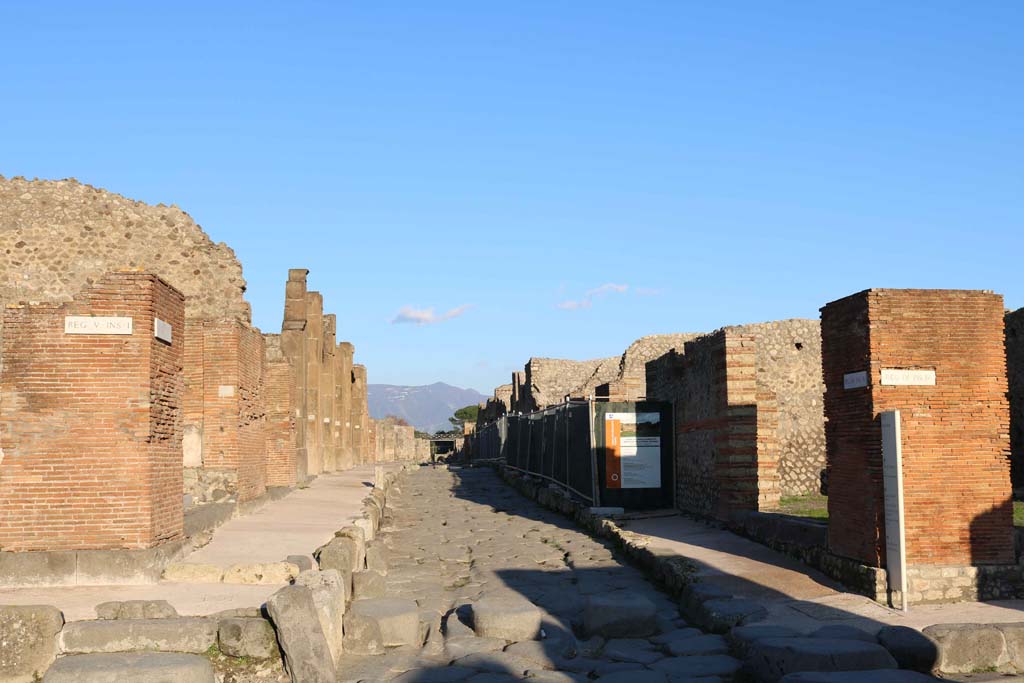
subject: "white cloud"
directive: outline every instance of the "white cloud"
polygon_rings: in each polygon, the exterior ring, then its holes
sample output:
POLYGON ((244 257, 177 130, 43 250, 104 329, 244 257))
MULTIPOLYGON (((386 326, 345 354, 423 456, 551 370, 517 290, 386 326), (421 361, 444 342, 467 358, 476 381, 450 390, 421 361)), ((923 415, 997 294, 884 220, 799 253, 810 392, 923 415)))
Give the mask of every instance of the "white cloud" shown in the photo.
POLYGON ((567 300, 557 304, 557 308, 564 310, 578 310, 591 308, 595 299, 610 293, 624 293, 629 290, 629 285, 610 283, 606 283, 595 288, 588 290, 583 298, 579 300, 567 300))
POLYGON ((402 307, 393 319, 391 324, 406 324, 425 325, 438 323, 458 317, 467 312, 472 306, 468 304, 464 304, 439 315, 435 313, 433 307, 422 309, 417 309, 411 306, 406 306, 402 307))

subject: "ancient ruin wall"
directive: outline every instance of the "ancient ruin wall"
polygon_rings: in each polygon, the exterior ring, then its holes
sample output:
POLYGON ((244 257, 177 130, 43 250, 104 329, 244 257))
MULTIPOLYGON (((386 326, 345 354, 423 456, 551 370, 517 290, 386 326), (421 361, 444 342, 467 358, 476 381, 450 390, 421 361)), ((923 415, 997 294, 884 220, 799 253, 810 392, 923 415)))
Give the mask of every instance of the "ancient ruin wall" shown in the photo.
POLYGON ((104 273, 132 267, 157 274, 185 295, 185 318, 250 320, 250 307, 243 297, 246 286, 241 265, 231 248, 222 243, 216 245, 192 218, 176 206, 153 206, 71 180, 54 181, 0 178, 0 302, 37 301, 68 301, 77 292, 101 278, 104 273))
POLYGON ((543 358, 531 358, 525 366, 525 396, 521 400, 523 412, 529 412, 561 403, 565 396, 585 396, 593 393, 597 386, 608 381, 617 373, 619 357, 583 361, 543 358))
POLYGON ((156 276, 138 273, 114 273, 102 277, 70 302, 10 307, 4 312, 9 331, 2 342, 6 363, 0 382, 5 407, 0 417, 0 548, 7 551, 147 548, 182 536, 181 398, 183 389, 181 332, 184 324, 182 295, 156 276), (65 316, 107 316, 132 318, 132 332, 127 334, 66 334, 65 316), (154 317, 170 324, 172 342, 154 337, 154 317))
POLYGON ((736 329, 755 336, 757 355, 757 382, 759 390, 774 395, 778 411, 778 425, 775 438, 779 453, 779 473, 782 496, 793 496, 819 492, 826 463, 823 398, 824 390, 821 368, 821 345, 820 322, 816 320, 793 319, 742 326, 736 329))
POLYGON ((1024 308, 1005 315, 1005 342, 1009 388, 1010 411, 1011 461, 1013 488, 1024 488, 1024 308))

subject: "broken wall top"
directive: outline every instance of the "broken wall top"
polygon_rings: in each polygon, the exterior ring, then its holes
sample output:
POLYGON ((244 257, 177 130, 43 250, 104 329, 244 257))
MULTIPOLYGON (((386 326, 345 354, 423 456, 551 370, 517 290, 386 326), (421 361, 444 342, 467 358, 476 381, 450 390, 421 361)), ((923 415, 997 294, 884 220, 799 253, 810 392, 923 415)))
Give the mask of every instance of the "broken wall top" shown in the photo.
POLYGON ((108 272, 131 268, 155 273, 185 295, 186 318, 251 320, 250 306, 243 297, 246 286, 239 260, 227 245, 214 243, 194 220, 176 206, 151 206, 71 179, 56 181, 0 178, 0 301, 5 302, 30 300, 66 301, 108 272))

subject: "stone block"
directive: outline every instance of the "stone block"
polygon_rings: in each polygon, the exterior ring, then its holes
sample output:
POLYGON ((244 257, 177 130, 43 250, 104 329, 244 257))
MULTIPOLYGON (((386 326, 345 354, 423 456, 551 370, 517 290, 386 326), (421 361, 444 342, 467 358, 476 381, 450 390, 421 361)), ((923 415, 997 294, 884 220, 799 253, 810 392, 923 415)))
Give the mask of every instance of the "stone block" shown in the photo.
POLYGON ((63 614, 55 607, 43 605, 28 606, 0 606, 0 681, 15 683, 35 681, 35 675, 42 675, 54 660, 58 650, 58 636, 64 623, 63 614))
MULTIPOLYGON (((360 561, 360 554, 357 542, 350 536, 336 536, 328 545, 328 547, 335 546, 340 546, 344 548, 344 557, 347 557, 349 562, 348 568, 349 572, 353 572, 357 571, 361 568, 360 561)), ((365 553, 362 558, 362 566, 365 566, 365 553)))
POLYGON ((370 570, 355 572, 353 575, 353 595, 354 599, 365 599, 383 597, 386 590, 386 582, 384 578, 380 573, 370 570))
POLYGON ((420 646, 419 608, 414 601, 396 598, 378 598, 353 601, 345 617, 345 630, 348 634, 350 626, 355 630, 371 634, 378 633, 381 644, 386 647, 407 645, 412 646, 420 646))
POLYGON ((97 617, 102 620, 135 619, 157 619, 178 617, 177 610, 166 601, 162 600, 131 600, 127 601, 111 601, 102 603, 96 606, 97 617))
POLYGON ((312 570, 314 567, 312 559, 308 556, 304 555, 290 555, 285 558, 285 562, 286 562, 296 565, 300 571, 305 571, 312 570))
POLYGON ((337 571, 333 570, 317 571, 312 570, 303 572, 296 578, 296 584, 310 589, 318 617, 335 665, 339 662, 343 649, 344 633, 343 635, 344 616, 348 599, 347 588, 343 578, 337 571))
POLYGON ((758 680, 773 681, 791 673, 812 671, 816 672, 859 671, 897 668, 897 664, 890 654, 880 645, 859 640, 841 640, 821 638, 798 637, 794 638, 768 638, 751 643, 746 666, 758 680))
POLYGON ((66 624, 60 636, 61 652, 69 654, 109 653, 142 651, 204 653, 217 642, 217 625, 215 621, 203 618, 179 617, 173 618, 130 620, 103 620, 71 622, 66 624))
POLYGON ((767 614, 766 608, 752 600, 730 598, 728 599, 713 599, 703 602, 699 614, 700 625, 714 633, 726 633, 736 626, 747 625, 764 618, 767 614))
POLYGON ((674 656, 683 656, 729 654, 728 643, 721 635, 703 635, 686 639, 669 641, 666 645, 667 651, 674 656))
POLYGON ((278 562, 274 563, 237 564, 230 567, 225 571, 222 581, 229 584, 274 585, 287 584, 299 575, 300 571, 298 566, 289 562, 278 562))
POLYGON ((740 662, 732 657, 725 655, 698 655, 694 656, 669 657, 650 664, 651 669, 667 674, 673 681, 691 678, 699 680, 708 677, 714 677, 731 678, 740 667, 740 662))
POLYGON ((216 679, 210 662, 203 657, 191 654, 145 652, 141 653, 94 654, 73 655, 61 658, 52 666, 43 679, 44 683, 213 683, 216 679))
POLYGON ((938 644, 940 656, 937 669, 944 673, 971 673, 977 671, 998 669, 1009 661, 1004 634, 994 625, 970 624, 945 624, 929 626, 922 632, 938 644))
POLYGON ((354 561, 351 550, 351 541, 336 538, 317 550, 315 554, 319 568, 323 570, 333 569, 339 572, 347 587, 347 593, 351 593, 352 578, 354 561))
POLYGON ((653 634, 657 630, 656 609, 654 603, 644 596, 626 591, 587 596, 585 604, 583 618, 583 630, 587 636, 598 635, 608 638, 625 637, 641 637, 653 634))
POLYGON ((174 563, 167 566, 163 572, 163 580, 169 582, 192 583, 220 583, 224 574, 223 568, 214 565, 195 563, 174 563))
POLYGON ((365 568, 366 556, 366 537, 363 528, 353 525, 349 525, 336 532, 336 538, 343 539, 351 539, 353 546, 353 563, 352 572, 360 571, 365 568))
POLYGON ((283 653, 285 667, 293 680, 305 683, 335 683, 336 671, 330 648, 322 628, 312 592, 307 586, 293 585, 278 590, 267 602, 267 609, 277 634, 277 639, 283 653))
POLYGON ((920 683, 934 683, 940 679, 914 671, 892 670, 875 670, 867 674, 860 672, 804 672, 789 674, 780 679, 779 683, 920 683))
POLYGON ((896 661, 900 668, 929 674, 939 663, 940 652, 938 643, 922 632, 906 626, 885 626, 877 633, 877 641, 886 648, 896 661))
POLYGON ((75 551, 26 552, 13 552, 1 551, 0 556, 0 585, 7 587, 53 586, 64 585, 75 585, 77 560, 75 551))
POLYGON ((536 606, 524 599, 516 597, 486 597, 472 604, 472 620, 474 631, 478 636, 498 638, 515 642, 537 639, 541 624, 541 612, 536 606))
POLYGON ((387 550, 381 543, 372 543, 367 546, 366 561, 366 566, 368 570, 376 571, 383 575, 387 575, 388 571, 388 555, 387 550))
POLYGON ((128 584, 132 585, 151 584, 158 582, 165 567, 182 556, 186 548, 186 540, 166 543, 153 548, 112 550, 77 550, 76 584, 84 585, 128 584))
POLYGON ((218 642, 219 648, 224 654, 235 657, 248 657, 256 659, 269 659, 279 655, 276 637, 273 627, 269 621, 261 618, 243 618, 235 617, 222 619, 218 623, 218 642))

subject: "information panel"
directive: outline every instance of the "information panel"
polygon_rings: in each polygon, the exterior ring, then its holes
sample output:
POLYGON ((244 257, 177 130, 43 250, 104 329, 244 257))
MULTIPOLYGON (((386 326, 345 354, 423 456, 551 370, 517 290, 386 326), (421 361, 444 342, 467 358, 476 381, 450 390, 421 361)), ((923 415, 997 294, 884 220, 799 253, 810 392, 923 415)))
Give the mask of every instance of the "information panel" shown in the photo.
POLYGON ((610 489, 661 488, 661 436, 660 413, 652 412, 622 413, 623 412, 605 414, 606 487, 610 489))

